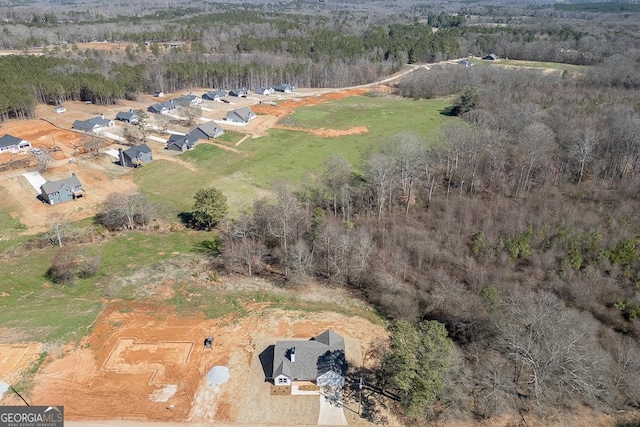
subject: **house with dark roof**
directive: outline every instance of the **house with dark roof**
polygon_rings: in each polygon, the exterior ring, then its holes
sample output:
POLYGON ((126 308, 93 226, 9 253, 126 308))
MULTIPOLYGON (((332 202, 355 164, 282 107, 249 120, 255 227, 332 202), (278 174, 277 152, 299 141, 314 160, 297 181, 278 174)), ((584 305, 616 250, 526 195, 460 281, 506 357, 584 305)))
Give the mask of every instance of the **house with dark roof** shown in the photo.
POLYGON ((273 366, 271 379, 276 386, 289 386, 295 381, 313 381, 319 386, 335 386, 344 387, 346 372, 345 346, 343 337, 331 330, 328 330, 306 341, 298 340, 276 342, 273 351, 273 366))
POLYGON ((202 98, 198 96, 194 95, 190 93, 189 95, 185 95, 171 100, 183 107, 193 107, 198 105, 202 103, 202 98))
POLYGON ((209 121, 192 129, 189 135, 193 135, 198 139, 207 139, 207 140, 216 138, 220 136, 224 133, 223 129, 217 125, 214 121, 209 121))
POLYGON ((261 87, 256 89, 255 92, 256 94, 263 95, 269 95, 274 93, 275 91, 276 90, 272 87, 270 86, 268 87, 261 87))
POLYGON ((497 55, 496 55, 492 53, 488 55, 487 55, 482 58, 484 60, 492 60, 490 61, 496 60, 498 59, 497 55))
POLYGON ((81 130, 87 132, 94 132, 96 133, 102 131, 106 128, 115 126, 115 122, 113 120, 107 119, 102 114, 101 116, 92 118, 84 121, 78 120, 74 121, 72 128, 77 130, 81 130))
POLYGON ((128 123, 134 124, 138 123, 139 119, 139 115, 137 111, 133 109, 131 109, 127 112, 120 112, 117 114, 115 119, 121 121, 128 123))
POLYGON ((163 102, 154 104, 148 107, 147 111, 158 114, 165 114, 173 110, 180 108, 180 104, 173 99, 163 102))
POLYGON ((72 176, 61 180, 53 181, 47 181, 40 186, 42 200, 52 205, 65 202, 70 201, 83 196, 84 191, 80 182, 75 173, 72 173, 72 176))
POLYGON ((152 151, 146 144, 142 144, 137 146, 133 146, 126 150, 119 148, 119 161, 121 166, 131 167, 135 168, 140 166, 153 160, 152 151))
POLYGON ((248 93, 248 92, 247 88, 246 88, 242 87, 244 88, 239 88, 228 91, 230 96, 241 97, 246 97, 248 93))
POLYGON ((186 135, 179 135, 171 134, 170 138, 167 141, 165 149, 184 152, 192 149, 197 145, 198 139, 195 135, 190 134, 186 135))
POLYGON ((209 91, 202 95, 202 99, 204 99, 214 101, 219 100, 223 98, 226 98, 227 94, 228 93, 224 90, 220 90, 216 91, 209 91))
POLYGON ((295 88, 293 85, 287 84, 281 84, 279 85, 273 86, 273 89, 278 92, 289 93, 296 89, 295 88))
POLYGON ((159 114, 165 114, 169 111, 167 107, 162 104, 164 103, 157 103, 148 107, 147 110, 148 111, 152 113, 159 114))
POLYGON ((252 111, 250 107, 246 106, 241 108, 232 110, 228 112, 225 118, 226 121, 237 123, 245 124, 257 117, 256 113, 252 111))
POLYGON ((31 149, 31 144, 30 142, 14 136, 6 134, 0 138, 0 152, 16 152, 31 149))

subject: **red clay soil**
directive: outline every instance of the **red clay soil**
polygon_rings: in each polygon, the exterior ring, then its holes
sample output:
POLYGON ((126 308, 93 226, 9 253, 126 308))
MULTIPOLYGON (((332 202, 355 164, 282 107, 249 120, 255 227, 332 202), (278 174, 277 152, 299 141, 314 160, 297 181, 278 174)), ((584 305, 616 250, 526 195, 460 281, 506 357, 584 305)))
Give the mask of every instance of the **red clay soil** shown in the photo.
POLYGON ((278 125, 274 125, 273 128, 289 130, 306 132, 317 136, 329 138, 351 135, 354 135, 368 133, 368 128, 365 126, 356 126, 346 130, 332 129, 321 128, 317 129, 309 129, 300 127, 284 126, 278 125))
MULTIPOLYGON (((264 305, 256 303, 247 307, 250 315, 237 319, 224 318, 209 320, 200 315, 179 315, 170 307, 152 302, 115 302, 108 305, 96 321, 90 334, 82 342, 79 348, 70 347, 46 360, 36 377, 30 394, 34 405, 65 405, 65 417, 70 420, 92 420, 136 419, 154 421, 182 421, 199 422, 216 420, 235 421, 240 410, 239 403, 247 385, 245 381, 253 354, 256 350, 256 341, 264 336, 302 338, 313 336, 329 328, 358 340, 366 347, 377 337, 384 335, 384 329, 363 319, 332 313, 306 313, 302 317, 299 312, 266 309, 264 305), (231 379, 215 392, 205 386, 206 374, 215 365, 229 366, 231 379), (213 349, 204 349, 203 338, 214 335, 213 349), (168 392, 168 386, 173 387, 175 394, 168 392)), ((1 404, 17 404, 12 396, 5 396, 1 404)))
POLYGON ((343 90, 336 92, 324 94, 320 96, 311 96, 292 100, 288 100, 280 102, 275 106, 264 103, 255 105, 251 107, 257 114, 271 115, 279 117, 285 117, 291 114, 298 108, 303 107, 316 105, 331 101, 353 96, 361 95, 370 91, 370 88, 358 88, 360 89, 343 90))

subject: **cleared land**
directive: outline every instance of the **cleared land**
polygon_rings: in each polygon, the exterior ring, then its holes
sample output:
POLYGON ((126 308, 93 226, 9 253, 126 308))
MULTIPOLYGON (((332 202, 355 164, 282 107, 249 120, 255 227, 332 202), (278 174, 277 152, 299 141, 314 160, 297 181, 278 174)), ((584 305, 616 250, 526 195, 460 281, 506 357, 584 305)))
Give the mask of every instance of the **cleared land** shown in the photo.
MULTIPOLYGON (((362 318, 327 312, 303 312, 272 309, 262 302, 246 306, 246 316, 207 319, 202 315, 177 314, 165 305, 134 302, 112 303, 104 310, 79 348, 69 348, 57 356, 48 358, 35 377, 30 394, 34 403, 54 402, 64 405, 66 417, 71 420, 120 418, 196 422, 215 421, 248 423, 315 424, 318 418, 319 396, 271 396, 257 355, 277 339, 288 338, 306 339, 330 328, 347 337, 347 353, 350 363, 362 363, 362 355, 376 338, 386 334, 383 327, 362 318), (217 388, 206 386, 206 374, 210 368, 219 365, 229 366, 231 379, 217 388), (203 349, 202 338, 213 334, 215 341, 212 349, 203 349)), ((7 394, 1 402, 5 404, 15 403, 16 397, 7 394)), ((358 425, 369 425, 364 419, 358 425)))

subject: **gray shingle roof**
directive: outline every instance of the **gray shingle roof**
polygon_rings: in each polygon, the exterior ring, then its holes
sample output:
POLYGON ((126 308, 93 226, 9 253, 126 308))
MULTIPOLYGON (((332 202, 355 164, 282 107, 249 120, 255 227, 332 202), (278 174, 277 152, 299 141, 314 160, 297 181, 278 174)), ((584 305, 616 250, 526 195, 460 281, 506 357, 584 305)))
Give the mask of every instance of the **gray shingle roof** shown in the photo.
POLYGON ((126 150, 123 150, 123 154, 125 154, 131 159, 137 158, 138 157, 140 153, 149 153, 152 151, 146 144, 142 144, 137 146, 133 146, 126 150))
POLYGON ((333 331, 328 330, 313 339, 306 341, 279 341, 274 345, 273 377, 283 374, 293 379, 302 380, 315 380, 320 376, 329 371, 333 371, 342 376, 346 376, 346 365, 344 347, 344 339, 333 331), (292 352, 295 352, 295 361, 292 361, 292 352))
POLYGON ((238 122, 242 122, 246 123, 256 116, 255 112, 254 112, 247 106, 227 112, 227 120, 238 122))
POLYGON ((120 112, 116 115, 116 119, 126 121, 130 121, 133 119, 137 119, 139 114, 135 111, 129 111, 127 112, 120 112))
POLYGON ((81 183, 75 174, 70 177, 66 178, 56 181, 48 181, 42 184, 41 188, 44 193, 49 194, 61 191, 66 185, 72 188, 81 187, 81 183))
POLYGON ((4 136, 0 138, 0 148, 14 146, 19 144, 22 140, 22 139, 16 137, 8 134, 5 134, 4 136))

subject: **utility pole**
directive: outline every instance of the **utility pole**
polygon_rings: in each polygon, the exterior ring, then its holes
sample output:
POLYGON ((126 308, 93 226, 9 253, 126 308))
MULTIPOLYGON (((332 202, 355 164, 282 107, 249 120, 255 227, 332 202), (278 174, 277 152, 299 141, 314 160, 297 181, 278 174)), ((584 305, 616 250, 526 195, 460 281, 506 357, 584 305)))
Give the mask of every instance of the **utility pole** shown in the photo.
POLYGON ((358 413, 361 417, 361 403, 362 397, 363 381, 362 377, 360 377, 359 384, 358 389, 359 387, 359 394, 358 409, 358 413))

